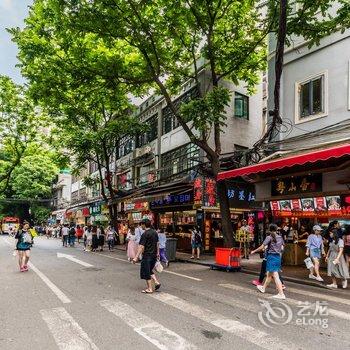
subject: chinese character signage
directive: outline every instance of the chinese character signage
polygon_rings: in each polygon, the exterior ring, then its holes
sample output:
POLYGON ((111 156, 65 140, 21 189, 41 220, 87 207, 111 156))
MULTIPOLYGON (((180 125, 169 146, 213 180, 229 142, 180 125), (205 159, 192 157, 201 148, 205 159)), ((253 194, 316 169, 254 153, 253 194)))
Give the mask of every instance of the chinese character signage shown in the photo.
POLYGON ((215 207, 216 205, 216 181, 212 179, 208 178, 206 180, 205 178, 205 183, 204 202, 204 206, 209 207, 215 207))
POLYGON ((279 179, 271 181, 271 196, 278 196, 298 194, 316 192, 322 191, 322 174, 315 174, 313 175, 307 175, 299 177, 287 178, 279 179))
POLYGON ((197 177, 194 181, 194 205, 196 206, 200 206, 202 205, 203 197, 203 180, 201 177, 197 177))
POLYGON ((173 195, 169 195, 157 200, 150 202, 151 208, 166 206, 171 205, 189 205, 193 203, 193 193, 189 193, 173 195))

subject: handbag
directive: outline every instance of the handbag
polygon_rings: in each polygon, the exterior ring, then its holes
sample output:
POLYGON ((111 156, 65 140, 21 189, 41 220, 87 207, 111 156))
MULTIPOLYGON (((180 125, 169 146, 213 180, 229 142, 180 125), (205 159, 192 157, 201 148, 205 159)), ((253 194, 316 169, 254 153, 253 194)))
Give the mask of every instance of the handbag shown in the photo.
POLYGON ((160 261, 158 259, 155 265, 155 268, 156 272, 161 273, 163 271, 163 267, 160 261))
POLYGON ((314 265, 311 258, 309 257, 305 259, 304 262, 308 270, 309 269, 310 269, 314 267, 314 265))

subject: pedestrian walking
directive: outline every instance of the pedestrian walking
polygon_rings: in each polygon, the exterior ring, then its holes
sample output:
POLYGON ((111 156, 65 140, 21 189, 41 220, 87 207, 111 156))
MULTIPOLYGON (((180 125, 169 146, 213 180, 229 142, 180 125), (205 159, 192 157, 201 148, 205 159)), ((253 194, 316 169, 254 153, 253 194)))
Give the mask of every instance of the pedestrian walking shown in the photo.
POLYGON ((135 241, 138 245, 139 244, 141 237, 145 230, 145 226, 142 220, 137 227, 135 229, 135 241))
POLYGON ((127 255, 128 261, 130 261, 134 259, 137 253, 138 249, 138 243, 136 243, 136 239, 135 228, 133 224, 130 224, 126 239, 128 243, 127 244, 127 255))
POLYGON ((192 254, 191 259, 195 259, 195 254, 198 261, 200 258, 200 252, 202 245, 202 240, 201 233, 199 227, 195 227, 192 231, 191 229, 191 238, 192 254))
POLYGON ((158 280, 153 270, 157 261, 159 258, 159 248, 158 235, 156 231, 151 227, 151 220, 146 219, 142 222, 146 229, 142 235, 140 241, 138 250, 136 255, 134 259, 133 258, 133 263, 137 263, 140 256, 142 253, 142 257, 140 269, 140 278, 146 281, 147 288, 141 291, 144 293, 149 294, 157 290, 161 287, 161 283, 158 280), (152 280, 156 284, 153 291, 152 280))
POLYGON ((262 245, 256 249, 252 251, 252 254, 256 253, 260 251, 266 251, 266 266, 267 276, 265 280, 264 285, 257 285, 258 290, 262 293, 265 293, 266 289, 271 282, 272 279, 274 279, 278 292, 278 294, 274 295, 273 298, 278 299, 286 299, 283 289, 282 283, 279 276, 279 273, 281 269, 281 257, 284 247, 284 242, 282 237, 276 233, 277 227, 270 226, 271 231, 269 235, 265 239, 262 245))
POLYGON ((321 255, 325 256, 323 240, 321 233, 323 230, 321 226, 315 225, 313 228, 313 233, 309 235, 307 241, 306 245, 307 249, 305 254, 312 259, 313 263, 313 267, 310 268, 309 278, 314 279, 323 283, 323 279, 320 275, 319 269, 320 265, 321 255), (316 272, 316 277, 315 275, 316 272))
POLYGON ((32 243, 32 237, 29 231, 29 224, 24 224, 17 232, 15 239, 17 239, 16 248, 18 256, 18 260, 20 271, 21 272, 29 271, 28 270, 28 263, 30 256, 30 251, 32 243))
POLYGON ((92 229, 90 225, 89 225, 85 228, 84 235, 84 250, 87 251, 91 251, 92 249, 92 229))
POLYGON ((74 247, 75 245, 76 234, 76 230, 73 223, 72 223, 70 228, 69 231, 69 237, 68 239, 70 247, 74 247))
POLYGON ((104 246, 105 242, 105 231, 102 225, 99 225, 98 230, 98 246, 100 251, 103 251, 104 246))
MULTIPOLYGON (((252 281, 252 284, 256 286, 261 285, 263 285, 264 280, 266 276, 267 270, 267 250, 266 248, 263 252, 263 257, 259 278, 252 281)), ((278 229, 277 225, 273 224, 272 223, 269 227, 269 235, 272 232, 278 233, 278 229)), ((283 278, 281 274, 281 272, 279 272, 279 277, 282 284, 282 288, 285 289, 285 286, 283 278)), ((252 251, 251 254, 253 254, 257 251, 252 251)))
POLYGON ((106 230, 106 237, 109 251, 114 251, 115 239, 115 231, 113 227, 109 225, 106 230))
POLYGON ((92 228, 91 232, 92 234, 92 240, 91 251, 96 252, 96 251, 98 248, 98 236, 97 227, 95 224, 92 228))
POLYGON ((337 279, 342 279, 342 286, 345 290, 347 287, 349 276, 349 267, 347 263, 343 254, 344 248, 344 243, 343 239, 339 238, 338 232, 330 231, 330 237, 329 249, 327 253, 326 259, 327 265, 327 275, 332 278, 332 284, 328 284, 327 287, 332 288, 338 288, 337 283, 337 279))
POLYGON ((65 224, 62 228, 61 230, 63 246, 66 247, 68 246, 68 244, 69 230, 68 225, 65 224))
POLYGON ((164 228, 160 228, 159 232, 158 230, 159 249, 160 257, 160 261, 165 263, 165 266, 167 267, 169 266, 169 262, 166 255, 166 243, 167 239, 166 235, 165 230, 164 228))

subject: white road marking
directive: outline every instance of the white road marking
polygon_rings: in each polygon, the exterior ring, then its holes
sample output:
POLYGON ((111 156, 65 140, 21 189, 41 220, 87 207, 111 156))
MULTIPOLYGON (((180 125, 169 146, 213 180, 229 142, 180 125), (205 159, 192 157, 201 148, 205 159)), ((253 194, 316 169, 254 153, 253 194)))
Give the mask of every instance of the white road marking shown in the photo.
MULTIPOLYGON (((182 277, 193 280, 198 281, 202 281, 202 279, 197 278, 190 276, 182 274, 167 270, 163 270, 163 273, 167 273, 182 277)), ((110 256, 108 255, 97 253, 94 252, 95 255, 98 255, 103 256, 108 258, 117 260, 126 263, 130 264, 130 262, 124 259, 119 258, 110 256)))
POLYGON ((59 253, 57 253, 57 258, 65 258, 71 261, 79 264, 85 267, 92 267, 94 266, 90 264, 78 259, 71 255, 59 253))
POLYGON ((123 259, 107 255, 99 253, 93 252, 94 255, 98 255, 106 257, 112 259, 120 261, 126 263, 130 264, 130 262, 125 259, 123 259))
POLYGON ((191 344, 185 339, 179 335, 160 324, 154 321, 150 318, 134 309, 130 306, 118 300, 106 300, 100 302, 100 305, 121 319, 137 333, 146 339, 160 350, 193 350, 198 348, 191 344))
POLYGON ((51 290, 62 302, 63 303, 71 303, 71 300, 47 277, 37 268, 30 262, 28 264, 29 266, 42 280, 51 290))
POLYGON ((50 331, 54 338, 57 345, 60 350, 98 350, 98 348, 84 331, 68 312, 64 308, 60 307, 55 309, 41 310, 40 312, 50 331))
POLYGON ((197 278, 190 276, 182 274, 167 270, 163 270, 163 273, 167 273, 182 277, 193 280, 198 281, 202 281, 202 279, 197 278))
MULTIPOLYGON (((268 294, 263 294, 254 289, 249 289, 246 287, 230 284, 219 284, 220 287, 223 287, 229 289, 234 290, 248 294, 253 295, 260 298, 269 298, 272 296, 268 294)), ((347 320, 350 320, 350 314, 347 312, 345 312, 330 308, 326 309, 328 310, 329 315, 347 320)), ((288 304, 299 306, 301 302, 301 301, 295 299, 289 298, 287 295, 287 299, 282 301, 288 304)), ((322 300, 323 296, 321 297, 320 295, 320 299, 322 300)))
POLYGON ((305 290, 305 291, 294 288, 289 288, 288 286, 288 291, 292 293, 300 294, 306 296, 317 298, 325 300, 332 302, 339 303, 347 305, 350 305, 350 300, 348 299, 338 297, 330 295, 314 292, 307 290, 305 290))
POLYGON ((245 341, 252 343, 262 348, 270 350, 281 349, 291 350, 300 348, 293 344, 282 341, 265 332, 258 330, 251 326, 250 326, 216 313, 212 311, 190 303, 177 297, 167 293, 155 293, 150 296, 185 313, 186 313, 203 321, 211 324, 223 330, 241 338, 245 341))

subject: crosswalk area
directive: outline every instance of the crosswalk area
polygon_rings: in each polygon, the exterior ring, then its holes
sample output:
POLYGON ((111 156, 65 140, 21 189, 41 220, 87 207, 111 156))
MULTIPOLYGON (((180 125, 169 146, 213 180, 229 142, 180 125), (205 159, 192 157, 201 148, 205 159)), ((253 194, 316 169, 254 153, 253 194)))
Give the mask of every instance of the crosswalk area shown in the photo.
MULTIPOLYGON (((217 292, 202 290, 197 286, 188 291, 184 291, 184 295, 178 296, 179 292, 164 291, 145 296, 141 296, 138 302, 132 299, 127 301, 116 298, 98 301, 99 316, 102 320, 107 314, 112 314, 116 329, 113 341, 116 349, 142 349, 181 350, 210 349, 217 347, 224 350, 233 348, 252 349, 282 350, 313 349, 327 349, 332 342, 326 338, 321 340, 318 345, 310 341, 308 345, 302 334, 322 330, 313 324, 308 327, 290 324, 289 330, 286 335, 281 325, 274 328, 270 328, 259 322, 257 315, 261 310, 261 306, 258 301, 258 297, 267 298, 258 294, 252 289, 248 289, 236 284, 223 284, 217 286, 217 292), (119 332, 130 332, 140 339, 140 343, 130 344, 127 339, 118 337, 119 332), (241 300, 235 296, 244 294, 252 297, 250 302, 241 300), (203 341, 203 329, 214 336, 203 341), (202 297, 203 302, 192 301, 191 294, 202 297), (221 300, 224 307, 217 311, 216 304, 221 300), (233 292, 229 297, 226 291, 233 292)), ((40 313, 59 350, 96 350, 105 348, 103 344, 99 345, 97 341, 92 340, 88 332, 82 328, 70 313, 67 306, 63 307, 41 310, 40 313)), ((334 309, 334 313, 329 312, 329 318, 341 318, 349 325, 347 317, 343 317, 348 312, 334 309)), ((299 302, 295 299, 287 300, 287 304, 292 308, 299 302)), ((346 344, 349 340, 349 335, 339 342, 346 344)), ((346 308, 347 301, 343 299, 343 304, 346 308)), ((295 293, 300 292, 296 288, 295 293)))

